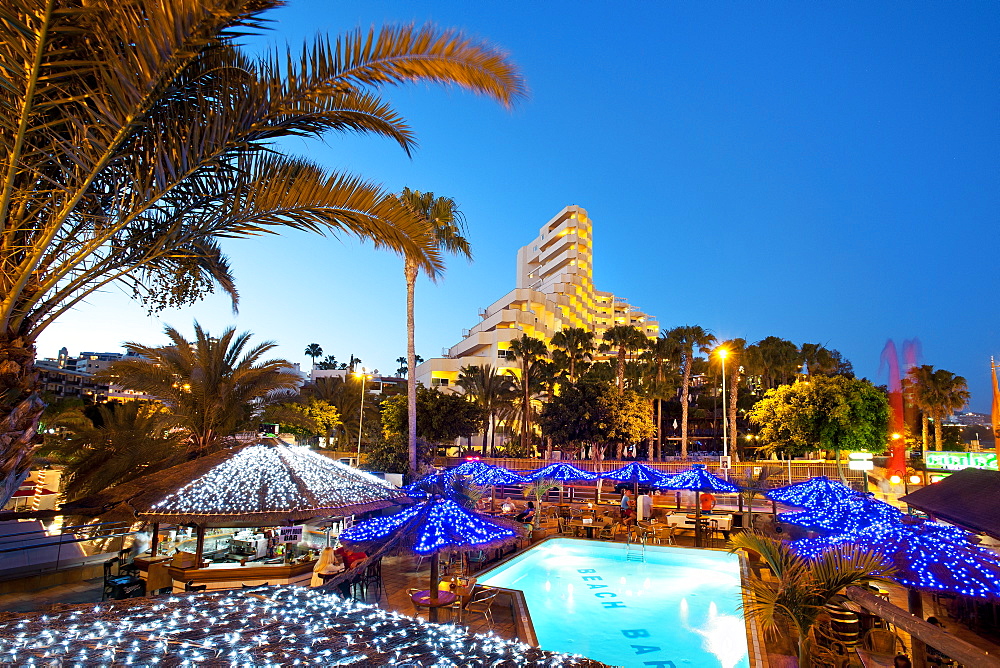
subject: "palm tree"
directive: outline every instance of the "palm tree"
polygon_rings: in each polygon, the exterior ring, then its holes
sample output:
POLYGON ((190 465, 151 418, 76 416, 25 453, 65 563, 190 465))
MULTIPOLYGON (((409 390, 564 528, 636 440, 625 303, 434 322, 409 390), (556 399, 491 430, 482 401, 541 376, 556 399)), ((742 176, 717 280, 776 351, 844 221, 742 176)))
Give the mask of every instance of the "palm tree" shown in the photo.
POLYGON ((761 376, 761 386, 762 390, 773 389, 792 380, 798 372, 802 363, 798 347, 792 342, 778 337, 770 336, 748 347, 746 355, 747 367, 756 375, 761 376))
POLYGON ((935 370, 931 364, 910 368, 909 376, 913 387, 912 395, 917 406, 924 414, 932 419, 934 424, 935 450, 942 451, 942 425, 944 418, 965 406, 971 397, 964 377, 955 375, 951 372, 941 369, 935 370))
POLYGON ((716 341, 716 337, 710 334, 700 326, 682 326, 674 328, 666 332, 667 336, 675 341, 680 352, 682 363, 681 404, 682 414, 681 437, 681 455, 683 459, 687 459, 688 453, 688 428, 689 394, 691 371, 696 355, 708 353, 716 341))
MULTIPOLYGON (((349 375, 345 377, 334 376, 317 378, 315 382, 304 385, 300 392, 302 399, 307 400, 314 399, 335 407, 342 422, 333 432, 338 449, 347 449, 356 439, 361 423, 361 413, 362 399, 365 403, 365 414, 371 414, 372 407, 370 396, 362 394, 361 380, 354 376, 349 375)), ((332 434, 327 434, 328 439, 332 434)))
POLYGON ((595 333, 581 328, 563 328, 553 336, 550 343, 556 350, 553 355, 553 359, 564 369, 570 382, 576 382, 580 371, 585 371, 584 365, 593 359, 595 333))
POLYGON ((397 369, 397 375, 404 377, 408 374, 408 370, 407 357, 402 356, 394 360, 400 365, 397 369))
MULTIPOLYGON (((446 197, 437 197, 431 192, 421 192, 404 188, 399 197, 401 203, 412 211, 416 217, 424 221, 430 230, 434 241, 435 250, 465 256, 468 260, 472 259, 471 247, 465 236, 464 217, 454 200, 446 197)), ((441 269, 427 270, 425 265, 421 265, 419 258, 404 255, 404 274, 406 283, 407 333, 407 369, 416 367, 415 342, 414 301, 416 280, 419 270, 423 266, 428 276, 433 280, 441 276, 441 269)), ((416 378, 410 375, 407 384, 408 425, 408 447, 411 476, 417 474, 416 409, 416 378)))
POLYGON ((534 375, 538 362, 544 359, 548 352, 546 344, 542 340, 524 335, 511 341, 509 349, 508 358, 519 362, 519 374, 514 374, 511 370, 506 371, 514 378, 519 388, 521 404, 520 420, 521 424, 521 452, 528 452, 532 410, 531 403, 531 396, 536 387, 534 375))
POLYGON ((112 364, 104 375, 121 387, 142 392, 166 405, 177 422, 186 432, 189 457, 198 457, 220 447, 236 433, 256 428, 260 417, 266 409, 287 401, 297 388, 300 379, 297 373, 290 372, 291 363, 283 359, 263 359, 264 355, 277 346, 269 340, 249 348, 250 333, 235 334, 235 328, 229 327, 218 337, 213 337, 195 322, 195 341, 188 341, 174 328, 167 326, 165 332, 172 344, 154 347, 132 342, 124 343, 125 348, 134 355, 112 364))
POLYGON ((312 368, 315 369, 316 367, 316 358, 317 358, 323 355, 323 350, 321 346, 317 343, 310 343, 306 348, 304 354, 312 358, 312 368))
POLYGON ((142 0, 124 4, 115 0, 14 0, 4 3, 0 31, 0 383, 0 499, 6 499, 26 473, 42 405, 34 374, 34 341, 44 329, 96 291, 115 284, 155 309, 192 303, 216 285, 236 302, 238 291, 218 241, 292 229, 356 238, 410 257, 434 271, 441 266, 432 235, 421 220, 377 184, 281 153, 283 137, 319 137, 347 130, 394 139, 407 153, 416 145, 413 132, 377 91, 384 86, 422 81, 456 85, 511 105, 525 94, 523 79, 504 53, 454 30, 410 26, 354 31, 334 41, 323 35, 301 49, 274 49, 257 58, 236 43, 244 34, 265 28, 264 12, 283 4, 278 0, 142 0))
POLYGON ((624 389, 626 355, 631 352, 643 350, 649 346, 649 340, 642 331, 632 325, 615 325, 603 333, 603 342, 599 349, 604 352, 616 350, 617 366, 616 374, 618 391, 622 393, 624 389))
POLYGON ((679 343, 664 331, 654 340, 650 341, 648 349, 642 354, 649 366, 649 372, 647 376, 646 395, 656 402, 656 443, 654 459, 658 459, 662 454, 662 400, 674 396, 676 386, 674 380, 665 373, 667 365, 678 360, 680 352, 679 343))
POLYGON ((757 553, 774 575, 775 580, 765 580, 755 575, 743 582, 747 593, 744 609, 746 615, 756 620, 768 635, 776 636, 785 631, 785 625, 790 626, 797 639, 798 667, 809 668, 812 664, 812 637, 815 626, 826 610, 827 605, 835 602, 837 596, 848 587, 873 582, 888 582, 891 566, 884 556, 876 552, 869 552, 851 544, 826 552, 816 560, 807 560, 793 553, 786 542, 752 531, 734 535, 729 544, 732 552, 743 549, 757 553))
POLYGON ((487 422, 483 437, 482 453, 485 457, 487 453, 487 437, 489 437, 491 455, 496 453, 495 440, 497 421, 502 411, 511 405, 515 391, 510 375, 498 372, 491 364, 481 365, 463 366, 460 370, 457 383, 473 401, 477 405, 482 409, 487 417, 487 422))
MULTIPOLYGON (((729 450, 733 463, 738 463, 740 460, 738 444, 737 417, 738 412, 737 408, 739 393, 740 374, 746 352, 746 340, 741 338, 723 341, 717 348, 726 350, 726 379, 729 396, 727 398, 727 415, 723 417, 728 423, 728 435, 730 446, 729 450)), ((721 365, 721 358, 718 363, 721 365)))
POLYGON ((65 465, 66 495, 69 500, 86 496, 181 462, 184 452, 181 442, 184 438, 183 432, 174 429, 175 420, 168 410, 160 404, 133 401, 123 404, 107 404, 98 406, 99 419, 95 423, 87 418, 68 427, 65 422, 57 435, 48 435, 40 453, 65 465))

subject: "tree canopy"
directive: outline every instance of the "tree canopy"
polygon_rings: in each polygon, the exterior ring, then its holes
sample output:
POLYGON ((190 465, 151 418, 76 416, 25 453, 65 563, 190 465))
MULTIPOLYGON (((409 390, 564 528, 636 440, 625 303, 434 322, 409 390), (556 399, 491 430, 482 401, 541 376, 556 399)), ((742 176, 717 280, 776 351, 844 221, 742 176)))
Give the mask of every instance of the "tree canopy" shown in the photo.
POLYGON ((865 380, 839 376, 814 376, 809 381, 780 386, 767 392, 764 398, 753 406, 748 415, 751 422, 760 426, 759 435, 763 443, 762 448, 767 453, 783 452, 793 457, 817 450, 883 452, 887 446, 886 436, 889 416, 889 405, 885 392, 865 380))

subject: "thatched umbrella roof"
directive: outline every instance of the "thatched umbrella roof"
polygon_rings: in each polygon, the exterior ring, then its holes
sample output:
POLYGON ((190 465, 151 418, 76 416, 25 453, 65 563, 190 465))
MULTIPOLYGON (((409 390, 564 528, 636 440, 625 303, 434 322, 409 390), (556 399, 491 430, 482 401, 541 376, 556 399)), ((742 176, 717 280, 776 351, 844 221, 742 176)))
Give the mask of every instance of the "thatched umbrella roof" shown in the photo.
POLYGON ((765 497, 771 500, 793 506, 807 508, 821 508, 833 502, 845 501, 853 497, 857 492, 841 482, 831 480, 825 476, 817 476, 804 481, 772 489, 764 493, 765 497))
POLYGON ((347 665, 359 668, 390 666, 493 666, 501 668, 536 666, 561 666, 565 668, 599 668, 605 665, 582 657, 546 652, 518 641, 505 640, 493 635, 474 635, 460 626, 432 624, 314 589, 292 586, 281 586, 65 606, 44 614, 0 613, 0 654, 9 665, 41 665, 164 666, 197 665, 209 668, 236 666, 284 666, 298 664, 347 665))
POLYGON ((324 517, 355 514, 382 508, 407 499, 404 493, 372 475, 344 465, 304 447, 290 446, 272 438, 224 451, 157 472, 63 506, 64 513, 97 516, 112 520, 202 524, 206 526, 264 526, 324 517))

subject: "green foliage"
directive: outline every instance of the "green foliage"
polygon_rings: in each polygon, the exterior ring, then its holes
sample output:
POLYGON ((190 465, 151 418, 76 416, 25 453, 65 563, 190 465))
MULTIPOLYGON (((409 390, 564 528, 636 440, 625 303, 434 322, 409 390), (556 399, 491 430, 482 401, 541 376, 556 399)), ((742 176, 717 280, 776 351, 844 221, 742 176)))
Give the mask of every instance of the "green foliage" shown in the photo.
MULTIPOLYGON (((420 386, 417 392, 417 437, 430 443, 447 443, 461 437, 468 437, 481 430, 485 416, 482 409, 460 395, 443 393, 420 386)), ((407 433, 407 415, 406 396, 396 395, 383 401, 381 405, 383 432, 387 438, 402 436, 404 441, 407 433)))
POLYGON ((161 405, 134 401, 123 404, 98 406, 102 426, 97 426, 78 411, 71 416, 66 412, 50 424, 54 428, 58 425, 56 433, 47 434, 40 454, 66 466, 66 495, 71 500, 117 485, 180 462, 185 451, 181 444, 185 433, 173 429, 176 423, 174 417, 161 405))
POLYGON ((597 402, 599 413, 597 425, 599 441, 621 444, 635 443, 652 437, 655 432, 651 407, 648 402, 634 391, 628 390, 619 393, 609 386, 605 386, 597 402))
POLYGON ((602 436, 598 423, 603 414, 599 400, 610 387, 610 383, 592 382, 582 380, 576 383, 566 383, 560 386, 560 391, 543 406, 539 420, 543 436, 551 438, 556 445, 575 444, 597 440, 602 436))
POLYGON ((298 386, 298 375, 286 371, 292 364, 286 360, 262 358, 276 345, 272 342, 264 342, 250 347, 251 333, 236 334, 234 328, 228 328, 218 337, 214 337, 195 323, 195 340, 188 341, 174 328, 167 326, 165 332, 171 341, 170 345, 155 347, 129 342, 124 347, 138 355, 113 363, 102 377, 125 388, 143 392, 167 405, 175 422, 186 431, 189 450, 192 455, 199 456, 221 446, 233 435, 241 431, 254 430, 265 409, 283 403, 298 386))
POLYGON ((815 376, 810 381, 781 386, 766 393, 765 398, 755 404, 748 415, 750 421, 761 427, 759 435, 763 443, 761 449, 770 454, 780 451, 795 456, 819 449, 838 451, 864 451, 879 453, 886 449, 886 433, 890 408, 885 393, 868 381, 840 376, 829 377, 815 376))
POLYGON ((810 637, 827 604, 832 603, 845 588, 871 582, 888 582, 892 569, 885 557, 876 552, 864 550, 849 544, 823 554, 818 560, 807 560, 795 555, 784 541, 753 531, 734 535, 730 542, 730 551, 745 550, 758 554, 774 575, 776 580, 766 580, 754 575, 745 581, 744 586, 748 593, 745 614, 758 622, 766 633, 772 636, 782 633, 785 625, 789 625, 798 638, 799 666, 806 668, 811 665, 810 637))
POLYGON ((344 424, 335 405, 315 397, 303 397, 303 403, 286 404, 289 409, 303 416, 304 421, 296 424, 290 424, 282 423, 283 430, 292 433, 301 433, 312 436, 321 436, 330 439, 338 428, 344 424))
POLYGON ((542 502, 551 490, 557 489, 562 485, 559 481, 548 478, 541 478, 522 487, 522 493, 524 497, 532 497, 535 501, 535 513, 532 525, 537 528, 541 518, 542 502))

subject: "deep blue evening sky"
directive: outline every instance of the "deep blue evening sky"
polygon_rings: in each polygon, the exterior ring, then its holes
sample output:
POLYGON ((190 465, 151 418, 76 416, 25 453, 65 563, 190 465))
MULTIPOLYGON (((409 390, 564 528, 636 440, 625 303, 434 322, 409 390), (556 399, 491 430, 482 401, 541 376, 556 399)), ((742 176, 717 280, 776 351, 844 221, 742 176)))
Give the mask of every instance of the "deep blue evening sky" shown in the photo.
MULTIPOLYGON (((416 129, 421 145, 412 160, 390 142, 372 137, 331 137, 327 144, 297 142, 288 146, 332 168, 351 170, 397 190, 405 186, 454 197, 468 217, 476 263, 453 260, 443 283, 418 286, 418 354, 435 357, 477 321, 476 312, 512 288, 516 249, 532 239, 541 225, 568 203, 586 207, 595 225, 595 282, 658 317, 663 327, 698 323, 724 338, 740 336, 752 341, 771 335, 825 344, 843 351, 860 374, 884 384, 878 357, 887 338, 922 340, 924 362, 966 376, 974 395, 972 409, 989 410, 989 356, 1000 356, 996 238, 1000 205, 999 5, 995 2, 881 3, 344 2, 294 0, 272 15, 275 31, 266 38, 295 44, 321 30, 334 34, 357 26, 415 21, 462 27, 503 46, 523 69, 533 95, 513 113, 460 91, 421 87, 387 90, 387 96, 416 129)), ((214 332, 231 323, 280 343, 279 354, 309 365, 301 351, 312 341, 345 360, 351 352, 385 373, 405 351, 404 287, 400 260, 356 244, 294 234, 278 238, 227 243, 244 301, 235 319, 222 299, 152 319, 118 293, 97 297, 43 334, 38 354, 116 349, 124 339, 156 344, 164 321, 189 332, 195 317, 214 332)))

